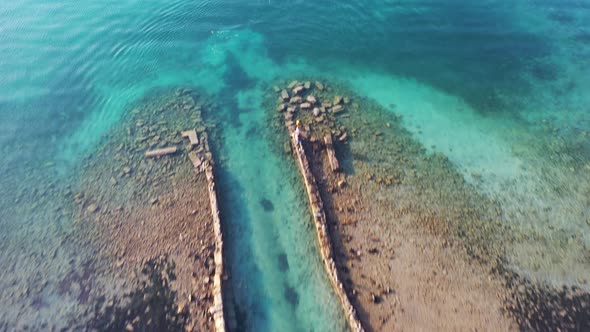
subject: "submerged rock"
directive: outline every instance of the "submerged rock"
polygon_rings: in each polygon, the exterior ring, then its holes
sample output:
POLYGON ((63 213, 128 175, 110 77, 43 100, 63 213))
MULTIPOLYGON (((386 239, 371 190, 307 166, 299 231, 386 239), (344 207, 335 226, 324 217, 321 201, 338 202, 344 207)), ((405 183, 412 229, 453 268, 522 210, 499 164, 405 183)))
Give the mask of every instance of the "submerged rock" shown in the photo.
POLYGON ((287 91, 283 89, 281 92, 281 97, 283 100, 284 101, 288 100, 289 99, 289 95, 287 91))
POLYGON ((87 211, 91 213, 97 212, 96 211, 100 208, 95 204, 91 204, 87 207, 87 211))
POLYGON ((287 285, 285 286, 284 295, 286 300, 293 306, 297 306, 299 302, 299 296, 295 289, 294 288, 287 285))
POLYGON ((259 203, 263 207, 264 211, 269 212, 274 210, 274 206, 272 202, 269 200, 265 198, 262 198, 259 203))
POLYGON ((292 90, 293 94, 297 95, 304 91, 306 89, 302 86, 297 86, 292 90))
POLYGON ((331 109, 334 114, 337 114, 343 112, 345 110, 343 106, 341 105, 337 105, 335 106, 331 109))
POLYGON ((289 266, 288 259, 286 254, 283 253, 278 256, 278 263, 279 269, 281 272, 285 272, 289 270, 289 266))

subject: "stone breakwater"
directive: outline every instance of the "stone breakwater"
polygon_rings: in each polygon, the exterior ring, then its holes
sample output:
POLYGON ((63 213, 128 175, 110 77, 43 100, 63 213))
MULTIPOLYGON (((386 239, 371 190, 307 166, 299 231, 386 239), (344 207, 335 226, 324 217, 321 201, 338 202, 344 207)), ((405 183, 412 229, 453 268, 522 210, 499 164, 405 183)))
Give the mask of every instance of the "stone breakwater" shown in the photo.
MULTIPOLYGON (((331 282, 345 312, 346 318, 352 331, 360 332, 364 330, 356 311, 352 305, 340 280, 334 258, 334 252, 332 246, 323 204, 317 187, 317 183, 307 159, 305 149, 303 144, 300 145, 296 137, 292 134, 291 142, 305 185, 313 216, 314 223, 316 227, 322 260, 328 273, 331 282)), ((285 125, 290 132, 294 132, 294 127, 292 117, 285 117, 285 125)), ((293 90, 295 95, 307 87, 304 85, 296 85, 293 90)), ((308 108, 309 103, 304 103, 300 106, 308 108)), ((285 98, 285 90, 283 90, 280 98, 285 98)), ((309 98, 312 102, 314 98, 309 98)))
MULTIPOLYGON (((226 327, 223 304, 222 285, 224 269, 222 252, 223 250, 223 242, 220 215, 217 198, 213 159, 209 147, 207 134, 204 132, 201 139, 202 146, 198 147, 196 151, 189 153, 189 158, 193 164, 197 172, 204 171, 207 179, 210 204, 213 221, 214 236, 215 242, 214 260, 215 266, 215 273, 213 281, 213 304, 209 310, 213 317, 215 325, 215 331, 220 332, 226 332, 226 327)), ((192 130, 193 131, 183 132, 183 136, 188 137, 193 145, 199 145, 196 131, 192 130)))

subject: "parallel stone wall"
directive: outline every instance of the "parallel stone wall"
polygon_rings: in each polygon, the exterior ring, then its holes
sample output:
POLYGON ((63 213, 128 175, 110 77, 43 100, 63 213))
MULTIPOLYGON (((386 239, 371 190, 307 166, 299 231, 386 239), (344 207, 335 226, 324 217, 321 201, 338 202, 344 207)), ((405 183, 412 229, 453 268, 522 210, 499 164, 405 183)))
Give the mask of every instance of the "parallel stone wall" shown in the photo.
MULTIPOLYGON (((357 314, 348 297, 342 283, 339 278, 336 266, 334 259, 334 255, 323 205, 317 186, 316 180, 312 172, 304 149, 302 145, 298 145, 296 137, 292 136, 291 140, 302 176, 303 176, 311 208, 320 246, 320 250, 323 262, 328 273, 334 289, 339 298, 351 330, 355 332, 365 332, 361 324, 357 314)), ((286 127, 291 130, 288 122, 286 127)))
POLYGON ((219 216, 219 211, 216 192, 213 167, 210 163, 206 163, 206 177, 208 181, 210 202, 214 228, 216 246, 214 251, 215 273, 213 287, 214 304, 210 309, 210 313, 213 315, 215 324, 215 330, 218 332, 226 332, 225 324, 222 293, 222 279, 224 270, 222 252, 223 242, 221 228, 221 224, 219 216))
MULTIPOLYGON (((191 159, 196 171, 204 171, 208 184, 208 188, 215 238, 215 249, 214 253, 215 273, 213 281, 213 305, 208 311, 213 315, 216 332, 226 332, 226 324, 224 316, 224 310, 222 290, 223 275, 224 271, 223 258, 223 242, 220 216, 217 197, 212 154, 209 147, 207 133, 201 132, 201 145, 191 159)), ((191 144, 198 141, 195 134, 191 139, 191 144)))

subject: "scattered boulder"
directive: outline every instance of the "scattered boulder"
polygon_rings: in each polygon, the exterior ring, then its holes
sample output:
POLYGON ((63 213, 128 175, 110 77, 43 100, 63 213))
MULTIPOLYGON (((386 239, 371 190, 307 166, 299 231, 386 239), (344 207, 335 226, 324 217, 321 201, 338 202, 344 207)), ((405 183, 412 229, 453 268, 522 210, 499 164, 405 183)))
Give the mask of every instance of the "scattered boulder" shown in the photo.
POLYGON ((297 95, 304 91, 306 89, 302 86, 296 86, 292 91, 294 95, 297 95))
POLYGON ((341 105, 337 105, 333 107, 332 107, 331 111, 335 114, 337 114, 343 112, 345 110, 343 106, 341 105))
POLYGON ((289 95, 287 91, 284 88, 281 92, 281 97, 283 101, 285 101, 289 99, 289 95))
POLYGON ((315 85, 321 92, 324 88, 324 86, 321 82, 317 81, 316 80, 315 85))
POLYGON ((304 83, 305 90, 306 89, 310 89, 311 87, 311 82, 308 81, 304 83))
POLYGON ((317 100, 315 96, 311 95, 309 97, 308 95, 306 99, 307 101, 308 102, 312 104, 316 104, 317 102, 317 100))
POLYGON ((91 204, 87 207, 87 211, 91 213, 97 212, 96 211, 100 208, 95 204, 91 204))
POLYGON ((277 108, 277 111, 280 112, 282 112, 286 110, 287 109, 287 105, 283 103, 284 104, 280 104, 277 108))
POLYGON ((193 151, 188 154, 188 156, 189 158, 192 163, 194 168, 197 169, 201 166, 203 161, 202 160, 194 151, 193 151))
POLYGON ((309 109, 311 108, 311 104, 308 102, 304 102, 306 103, 303 103, 300 105, 301 109, 309 109))
POLYGON ((177 314, 180 314, 188 312, 188 303, 186 302, 181 302, 178 306, 177 310, 177 314))
POLYGON ((292 81, 288 86, 289 89, 291 89, 300 83, 296 80, 294 81, 292 81))
POLYGON ((290 99, 289 103, 293 104, 296 103, 301 103, 302 101, 302 97, 298 96, 295 96, 290 99))
POLYGON ((347 183, 345 179, 342 179, 338 180, 338 187, 342 189, 343 188, 347 185, 347 183))
POLYGON ((313 114, 316 118, 317 117, 320 115, 320 109, 316 107, 316 108, 313 109, 313 114))
POLYGON ((373 303, 378 304, 382 302, 382 300, 381 296, 375 294, 371 294, 371 296, 373 303))
POLYGON ((340 96, 335 96, 333 102, 334 105, 338 105, 338 104, 342 103, 342 97, 340 96))
MULTIPOLYGON (((146 151, 144 155, 148 158, 155 157, 172 154, 177 152, 177 147, 167 147, 169 148, 155 149, 157 150, 146 151)), ((128 174, 125 170, 125 168, 123 173, 128 174)))
POLYGON ((345 142, 347 139, 347 133, 342 134, 339 138, 340 143, 341 142, 345 142))
POLYGON ((196 130, 192 129, 193 130, 183 131, 181 132, 181 136, 184 138, 188 138, 191 144, 191 145, 195 146, 198 145, 199 141, 198 136, 196 130))

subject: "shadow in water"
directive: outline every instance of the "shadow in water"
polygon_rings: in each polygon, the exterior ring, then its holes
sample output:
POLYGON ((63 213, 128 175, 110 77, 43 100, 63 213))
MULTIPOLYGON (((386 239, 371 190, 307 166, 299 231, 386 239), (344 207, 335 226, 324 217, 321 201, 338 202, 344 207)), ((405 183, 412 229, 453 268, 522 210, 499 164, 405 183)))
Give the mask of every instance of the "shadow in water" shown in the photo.
POLYGON ((250 78, 239 64, 234 55, 228 53, 225 63, 227 67, 224 77, 224 81, 228 84, 227 88, 222 90, 219 94, 219 101, 228 111, 216 114, 219 122, 229 125, 234 128, 238 128, 243 125, 239 118, 241 112, 247 112, 251 110, 238 107, 237 93, 241 90, 248 90, 255 86, 256 81, 250 78))
POLYGON ((284 287, 284 296, 288 303, 294 308, 298 306, 299 302, 299 295, 295 289, 287 284, 285 284, 284 287))
POLYGON ((282 272, 287 272, 289 269, 288 257, 287 256, 284 252, 281 252, 278 256, 277 258, 279 269, 282 272))

